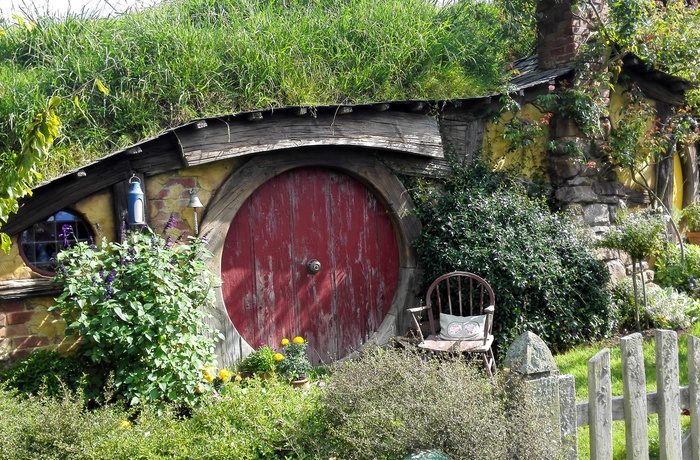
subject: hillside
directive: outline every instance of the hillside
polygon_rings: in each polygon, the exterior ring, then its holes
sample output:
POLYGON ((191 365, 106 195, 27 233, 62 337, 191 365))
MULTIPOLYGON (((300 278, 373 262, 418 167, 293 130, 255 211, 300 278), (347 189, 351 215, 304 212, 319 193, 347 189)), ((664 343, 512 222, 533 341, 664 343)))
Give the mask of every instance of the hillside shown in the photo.
POLYGON ((513 48, 523 49, 523 41, 512 37, 497 3, 463 2, 441 8, 426 0, 175 0, 147 10, 113 18, 42 18, 5 24, 0 40, 0 153, 19 150, 22 128, 53 94, 64 98, 58 112, 64 127, 44 170, 46 179, 121 147, 193 119, 260 108, 411 99, 451 99, 487 94, 499 87, 513 48))

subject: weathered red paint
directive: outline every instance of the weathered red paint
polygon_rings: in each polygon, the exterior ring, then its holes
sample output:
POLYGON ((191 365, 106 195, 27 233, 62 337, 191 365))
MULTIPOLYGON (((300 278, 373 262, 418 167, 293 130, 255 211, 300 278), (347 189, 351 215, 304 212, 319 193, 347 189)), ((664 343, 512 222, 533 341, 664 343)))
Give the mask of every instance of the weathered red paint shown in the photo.
POLYGON ((375 332, 386 315, 393 299, 399 272, 398 250, 393 226, 385 209, 371 192, 358 181, 344 174, 319 168, 300 168, 282 174, 268 181, 251 195, 234 218, 226 238, 222 262, 223 292, 227 310, 234 325, 251 346, 256 347, 262 342, 277 344, 281 338, 302 335, 309 341, 310 355, 316 364, 346 356, 362 344, 375 332), (316 258, 323 266, 317 274, 309 274, 305 265, 316 258))

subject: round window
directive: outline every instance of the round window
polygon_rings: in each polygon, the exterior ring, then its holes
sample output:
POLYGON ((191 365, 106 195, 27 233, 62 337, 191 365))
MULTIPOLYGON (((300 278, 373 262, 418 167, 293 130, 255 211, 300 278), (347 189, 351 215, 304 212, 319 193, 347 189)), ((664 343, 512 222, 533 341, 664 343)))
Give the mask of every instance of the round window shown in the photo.
POLYGON ((93 237, 90 226, 85 223, 83 219, 73 212, 59 211, 42 222, 35 224, 30 228, 22 232, 20 239, 20 251, 28 265, 39 272, 53 274, 55 269, 55 255, 66 246, 71 246, 78 241, 90 241, 93 237))

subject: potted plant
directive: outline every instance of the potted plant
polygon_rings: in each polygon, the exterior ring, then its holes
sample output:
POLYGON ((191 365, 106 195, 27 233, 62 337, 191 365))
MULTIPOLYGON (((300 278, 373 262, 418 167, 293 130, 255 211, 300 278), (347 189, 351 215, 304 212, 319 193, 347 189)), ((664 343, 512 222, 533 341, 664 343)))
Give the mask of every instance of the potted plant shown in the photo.
POLYGON ((257 376, 263 378, 270 378, 277 368, 277 363, 275 360, 275 350, 268 345, 262 344, 242 360, 239 365, 239 370, 243 375, 252 376, 257 376))
POLYGON ((689 243, 700 245, 700 206, 694 202, 682 210, 682 214, 685 220, 686 230, 686 237, 689 243))
POLYGON ((302 336, 297 336, 291 341, 285 338, 281 342, 283 349, 283 353, 278 353, 274 355, 274 359, 278 362, 278 367, 282 375, 286 377, 293 386, 307 386, 309 374, 312 368, 312 366, 306 354, 307 343, 302 336))

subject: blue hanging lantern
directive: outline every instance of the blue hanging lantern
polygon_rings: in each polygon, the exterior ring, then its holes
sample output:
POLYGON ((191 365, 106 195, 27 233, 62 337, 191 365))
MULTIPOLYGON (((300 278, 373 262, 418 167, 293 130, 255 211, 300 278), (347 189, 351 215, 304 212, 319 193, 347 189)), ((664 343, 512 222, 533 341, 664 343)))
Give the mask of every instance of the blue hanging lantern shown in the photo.
POLYGON ((140 186, 140 180, 135 174, 129 179, 130 187, 127 195, 128 209, 128 221, 129 225, 145 225, 144 200, 144 194, 140 186))

